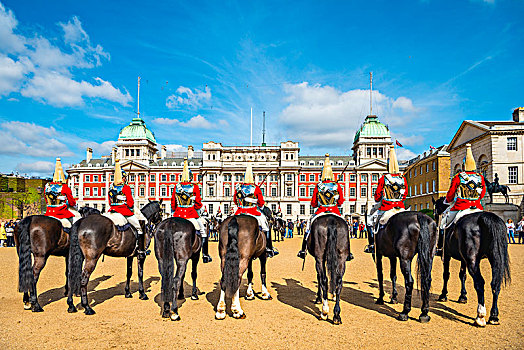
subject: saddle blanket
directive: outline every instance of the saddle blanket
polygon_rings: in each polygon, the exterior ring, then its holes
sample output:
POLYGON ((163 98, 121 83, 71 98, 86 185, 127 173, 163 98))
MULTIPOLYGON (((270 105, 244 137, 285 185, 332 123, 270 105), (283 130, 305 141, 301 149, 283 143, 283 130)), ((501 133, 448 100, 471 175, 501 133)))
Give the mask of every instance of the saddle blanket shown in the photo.
POLYGON ((328 215, 331 215, 342 218, 344 221, 343 217, 336 214, 332 212, 326 211, 314 216, 311 220, 310 223, 310 227, 314 221, 315 220, 320 217, 328 215))
POLYGON ((382 216, 379 221, 380 225, 385 226, 388 222, 391 217, 396 214, 407 210, 403 208, 393 208, 391 209, 386 211, 382 216))
POLYGON ((131 226, 125 217, 125 216, 117 212, 107 212, 101 215, 104 216, 108 218, 112 221, 119 231, 124 231, 128 229, 131 226))

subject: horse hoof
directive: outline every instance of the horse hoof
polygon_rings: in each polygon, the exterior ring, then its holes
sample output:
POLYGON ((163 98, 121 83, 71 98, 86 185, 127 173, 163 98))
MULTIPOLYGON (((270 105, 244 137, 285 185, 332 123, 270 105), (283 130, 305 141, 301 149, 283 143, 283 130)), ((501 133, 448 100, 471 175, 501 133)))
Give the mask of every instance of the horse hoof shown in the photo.
POLYGON ((42 312, 44 311, 42 307, 39 305, 35 305, 37 306, 32 306, 32 312, 42 312))
POLYGON ((179 300, 184 300, 184 298, 185 300, 184 295, 180 295, 176 298, 179 300))
POLYGON ((132 298, 133 297, 131 293, 126 293, 125 296, 125 298, 132 298))
POLYGON ((445 295, 440 295, 438 299, 438 301, 443 302, 447 302, 448 300, 447 296, 445 295))
POLYGON ((171 321, 180 321, 181 319, 179 315, 175 313, 172 313, 170 317, 171 321))
POLYGON ((384 305, 384 300, 381 298, 380 298, 376 300, 375 304, 380 305, 384 305))
POLYGON ((430 316, 428 315, 421 315, 419 318, 420 323, 428 323, 430 320, 430 316))
POLYGON ((317 298, 314 302, 314 304, 322 304, 322 302, 321 298, 317 298))
POLYGON ((94 315, 95 313, 95 311, 91 308, 85 308, 84 312, 86 316, 87 315, 94 315))
POLYGON ((328 314, 325 314, 321 313, 319 317, 319 320, 324 321, 326 321, 328 318, 328 314))
POLYGON ((72 306, 70 306, 67 311, 69 313, 76 313, 77 311, 76 307, 72 306))
POLYGON ((255 298, 254 294, 252 295, 247 295, 245 296, 245 300, 254 300, 255 298))
POLYGON ((32 308, 32 307, 31 303, 27 302, 25 303, 24 304, 24 310, 31 310, 32 308))
POLYGON ((142 300, 147 300, 149 299, 147 295, 144 293, 145 294, 140 294, 139 299, 142 300))
POLYGON ((236 319, 244 319, 246 318, 246 314, 244 313, 241 314, 237 313, 232 315, 234 316, 233 317, 236 319))
POLYGON ((215 319, 217 320, 221 320, 225 319, 226 315, 226 311, 220 312, 217 311, 215 315, 215 319))
POLYGON ((199 299, 198 295, 194 294, 195 295, 191 295, 191 300, 199 300, 199 299))
POLYGON ((339 316, 335 316, 333 319, 333 321, 334 325, 338 325, 342 324, 341 317, 339 316))
POLYGON ((397 320, 402 321, 407 321, 408 319, 408 315, 403 313, 400 313, 397 318, 397 320))
POLYGON ((486 321, 484 317, 477 317, 475 320, 475 325, 479 327, 485 327, 486 325, 486 321))
POLYGON ((467 297, 465 296, 460 296, 458 300, 458 303, 465 304, 467 303, 467 297))
POLYGON ((163 311, 161 317, 164 318, 170 318, 170 313, 169 311, 165 312, 167 311, 163 311))
POLYGON ((495 316, 491 316, 488 321, 490 323, 488 324, 495 325, 500 325, 500 323, 499 318, 495 316))
POLYGON ((272 300, 272 296, 268 293, 269 294, 262 294, 261 298, 264 300, 272 300))

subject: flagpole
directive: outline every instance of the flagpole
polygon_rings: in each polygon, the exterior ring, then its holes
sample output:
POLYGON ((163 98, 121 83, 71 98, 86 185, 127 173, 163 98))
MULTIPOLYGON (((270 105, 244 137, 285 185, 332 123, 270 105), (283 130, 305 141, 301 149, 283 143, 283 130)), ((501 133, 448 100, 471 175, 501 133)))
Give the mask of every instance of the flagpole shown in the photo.
POLYGON ((251 109, 250 126, 250 146, 253 146, 253 118, 252 107, 251 109))

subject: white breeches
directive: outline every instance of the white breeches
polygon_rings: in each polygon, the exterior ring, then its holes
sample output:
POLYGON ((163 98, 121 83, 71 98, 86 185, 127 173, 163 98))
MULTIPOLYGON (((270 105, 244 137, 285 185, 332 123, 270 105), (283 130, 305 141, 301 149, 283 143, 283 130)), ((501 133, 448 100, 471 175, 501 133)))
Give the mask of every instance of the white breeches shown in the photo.
POLYGON ((264 216, 266 215, 261 215, 259 216, 255 216, 258 222, 259 226, 263 227, 262 228, 262 231, 265 232, 269 231, 269 229, 266 217, 264 216))
POLYGON ((201 216, 200 218, 190 218, 186 220, 188 220, 192 223, 197 231, 200 231, 202 237, 207 237, 207 234, 205 224, 205 218, 204 220, 201 216))
POLYGON ((73 214, 74 214, 73 220, 73 224, 77 221, 82 218, 80 213, 75 209, 71 207, 69 207, 68 210, 73 214))
POLYGON ((136 215, 131 215, 133 216, 126 216, 127 221, 134 227, 137 229, 138 233, 139 234, 143 234, 138 218, 137 219, 136 215))

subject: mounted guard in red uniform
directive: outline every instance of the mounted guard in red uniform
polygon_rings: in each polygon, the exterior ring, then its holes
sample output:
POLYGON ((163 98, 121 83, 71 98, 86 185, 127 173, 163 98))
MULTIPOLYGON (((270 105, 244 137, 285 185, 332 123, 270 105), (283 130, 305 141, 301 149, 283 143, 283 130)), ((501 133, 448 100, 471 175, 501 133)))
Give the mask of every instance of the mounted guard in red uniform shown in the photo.
POLYGON ((266 236, 266 252, 268 257, 272 257, 279 254, 277 250, 273 248, 270 230, 269 229, 266 216, 262 212, 262 208, 265 203, 259 186, 254 183, 254 180, 251 163, 248 163, 243 183, 235 184, 234 202, 238 207, 234 215, 238 215, 243 214, 255 217, 258 221, 259 225, 266 236))
POLYGON ((47 206, 46 209, 45 216, 53 217, 61 221, 63 227, 67 230, 71 228, 73 223, 80 219, 81 217, 80 213, 74 208, 76 205, 76 201, 73 196, 71 190, 68 186, 62 166, 60 158, 56 158, 55 170, 53 176, 53 181, 46 184, 44 189, 47 206))
MULTIPOLYGON (((342 217, 339 209, 343 204, 344 200, 343 191, 339 183, 335 181, 329 157, 329 154, 326 154, 323 168, 321 176, 321 180, 314 189, 311 201, 311 206, 317 209, 310 219, 308 227, 311 227, 312 222, 320 215, 326 215, 330 214, 342 217)), ((309 236, 310 230, 308 229, 306 234, 303 239, 302 246, 297 256, 300 258, 304 259, 306 255, 306 249, 307 241, 309 236)), ((347 260, 351 260, 354 256, 350 253, 347 260)))
POLYGON ((405 210, 404 201, 407 195, 407 182, 404 176, 400 172, 395 150, 393 145, 390 146, 388 165, 388 173, 384 174, 379 180, 374 196, 375 201, 377 202, 370 212, 371 230, 368 230, 368 245, 364 251, 371 254, 374 250, 374 233, 379 231, 380 228, 386 225, 387 221, 394 215, 405 210))
POLYGON ((187 158, 185 158, 181 181, 181 182, 177 184, 173 192, 171 200, 171 206, 173 213, 173 217, 178 217, 183 218, 191 222, 195 227, 197 235, 201 236, 202 240, 202 258, 204 263, 208 263, 212 261, 212 259, 208 252, 208 239, 205 224, 201 216, 202 204, 200 189, 197 184, 192 184, 192 172, 189 170, 187 158))
POLYGON ((443 245, 444 231, 463 216, 483 210, 481 199, 486 195, 486 187, 484 177, 480 174, 476 172, 476 165, 471 148, 471 144, 466 144, 466 155, 463 162, 463 170, 456 174, 453 178, 449 189, 446 195, 444 204, 451 204, 443 214, 440 225, 439 235, 439 239, 437 247, 437 255, 441 255, 443 245))

